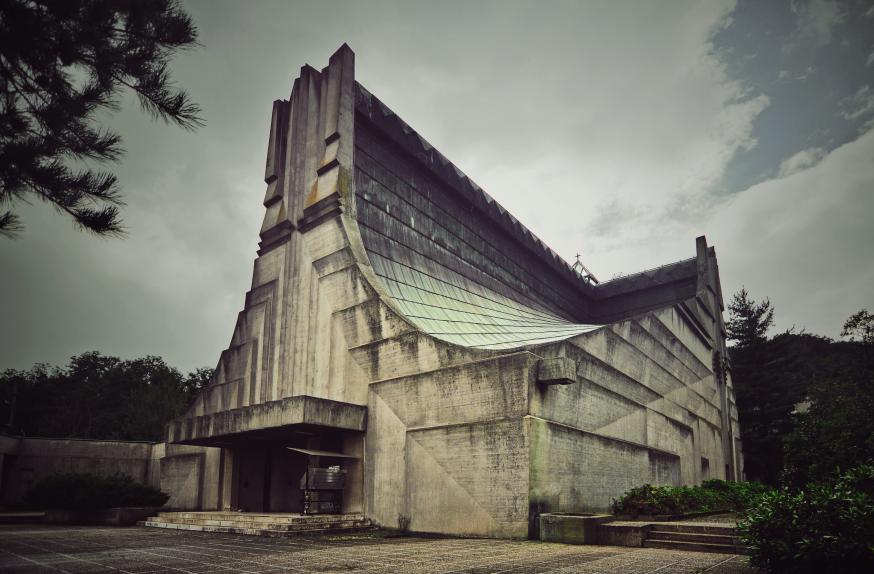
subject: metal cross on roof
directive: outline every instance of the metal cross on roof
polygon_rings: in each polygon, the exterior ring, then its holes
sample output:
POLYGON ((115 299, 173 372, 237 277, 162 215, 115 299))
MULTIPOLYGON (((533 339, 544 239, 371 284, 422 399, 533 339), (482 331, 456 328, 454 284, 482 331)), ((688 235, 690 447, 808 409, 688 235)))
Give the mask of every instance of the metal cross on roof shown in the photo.
POLYGON ((581 255, 578 251, 575 256, 575 262, 571 267, 581 275, 583 279, 590 283, 598 284, 599 282, 592 272, 582 263, 581 259, 581 255))

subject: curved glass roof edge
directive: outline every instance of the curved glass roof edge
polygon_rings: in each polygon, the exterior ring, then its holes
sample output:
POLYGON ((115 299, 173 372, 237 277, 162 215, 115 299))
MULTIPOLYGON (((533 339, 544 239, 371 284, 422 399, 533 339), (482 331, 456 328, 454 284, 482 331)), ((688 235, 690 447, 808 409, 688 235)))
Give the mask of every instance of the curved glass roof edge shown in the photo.
MULTIPOLYGON (((480 285, 476 286, 503 309, 476 306, 476 313, 447 303, 460 301, 461 296, 455 297, 436 294, 431 291, 393 279, 389 275, 377 274, 378 279, 384 284, 386 295, 394 299, 406 319, 422 332, 447 343, 482 350, 510 350, 551 343, 572 338, 599 329, 604 325, 576 323, 538 310, 535 318, 530 315, 509 315, 505 309, 511 308, 522 313, 534 311, 521 303, 511 300, 480 285), (407 297, 396 295, 406 293, 410 296, 411 291, 416 291, 414 298, 428 303, 407 300, 407 297)), ((443 284, 454 290, 470 293, 472 285, 458 285, 446 280, 443 284)), ((469 279, 456 275, 452 279, 466 284, 469 279)), ((383 258, 382 265, 396 263, 383 258)))

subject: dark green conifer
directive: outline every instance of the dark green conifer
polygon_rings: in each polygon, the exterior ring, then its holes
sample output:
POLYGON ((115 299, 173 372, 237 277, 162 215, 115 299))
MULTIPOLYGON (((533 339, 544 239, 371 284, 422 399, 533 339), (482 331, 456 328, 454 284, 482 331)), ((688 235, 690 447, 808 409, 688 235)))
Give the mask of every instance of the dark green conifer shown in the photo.
POLYGON ((111 172, 92 168, 93 162, 117 161, 122 154, 120 136, 94 121, 98 111, 116 109, 120 93, 127 88, 136 93, 143 108, 153 116, 191 130, 202 124, 199 108, 184 91, 172 85, 168 65, 175 52, 195 45, 197 33, 192 21, 175 0, 0 0, 0 235, 13 236, 23 228, 12 208, 14 203, 35 198, 46 201, 70 217, 78 227, 101 236, 122 234, 123 230, 119 209, 122 200, 117 179, 111 172))

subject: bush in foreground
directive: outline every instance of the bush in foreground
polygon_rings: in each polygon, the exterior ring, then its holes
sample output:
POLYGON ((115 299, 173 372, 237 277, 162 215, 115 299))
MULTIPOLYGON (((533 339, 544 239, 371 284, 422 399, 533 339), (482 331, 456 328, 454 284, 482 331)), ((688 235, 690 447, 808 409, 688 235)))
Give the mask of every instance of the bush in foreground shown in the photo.
POLYGON ((742 541, 750 550, 750 560, 752 564, 780 574, 800 574, 824 572, 874 572, 874 464, 865 464, 845 473, 832 482, 808 484, 805 488, 797 490, 785 488, 765 494, 738 523, 742 541))
POLYGON ((169 495, 156 489, 134 481, 130 476, 119 474, 104 477, 87 474, 66 473, 52 475, 39 481, 25 497, 25 502, 30 506, 43 509, 92 510, 120 507, 160 507, 169 499, 169 495))
POLYGON ((683 487, 644 485, 630 490, 621 497, 612 501, 612 510, 614 514, 637 515, 653 515, 678 514, 694 512, 739 511, 748 508, 770 488, 758 483, 715 480, 704 481, 701 486, 683 487))

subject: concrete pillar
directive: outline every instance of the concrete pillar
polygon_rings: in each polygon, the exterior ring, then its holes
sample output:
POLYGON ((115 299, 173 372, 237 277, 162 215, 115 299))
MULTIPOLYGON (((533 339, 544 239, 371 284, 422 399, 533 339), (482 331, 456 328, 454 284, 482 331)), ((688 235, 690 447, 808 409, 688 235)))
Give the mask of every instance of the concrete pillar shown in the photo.
POLYGON ((222 448, 220 481, 221 483, 220 504, 220 508, 225 511, 232 510, 238 507, 238 480, 236 448, 222 448))
POLYGON ((343 436, 342 452, 345 454, 358 456, 358 459, 346 459, 344 466, 347 473, 343 501, 343 513, 349 513, 364 512, 364 468, 365 464, 364 455, 364 443, 365 437, 364 433, 348 433, 343 436))

